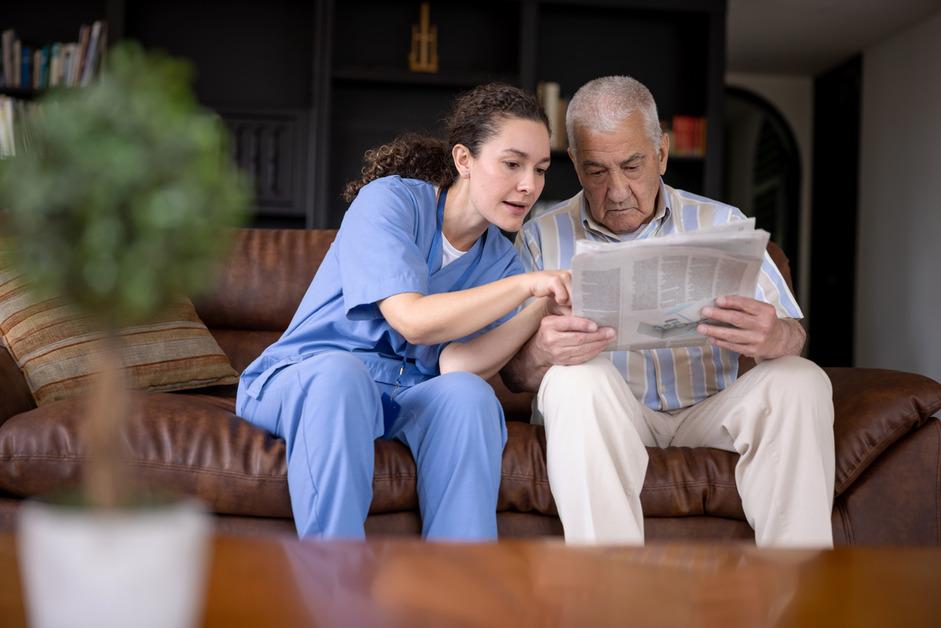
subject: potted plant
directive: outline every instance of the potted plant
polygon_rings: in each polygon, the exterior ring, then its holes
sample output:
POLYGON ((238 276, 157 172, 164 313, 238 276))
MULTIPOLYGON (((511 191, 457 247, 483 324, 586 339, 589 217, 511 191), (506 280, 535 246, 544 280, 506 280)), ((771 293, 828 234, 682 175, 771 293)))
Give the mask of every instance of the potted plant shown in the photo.
POLYGON ((65 502, 31 502, 22 507, 18 535, 21 569, 31 624, 38 626, 185 626, 195 620, 201 598, 209 524, 200 507, 186 500, 156 505, 134 494, 122 459, 123 427, 132 408, 122 376, 119 328, 142 321, 205 284, 226 247, 228 228, 240 223, 249 197, 247 184, 228 157, 222 121, 198 107, 189 87, 190 69, 184 62, 144 52, 139 46, 127 42, 112 49, 100 80, 88 88, 51 93, 26 123, 28 150, 0 163, 0 224, 3 228, 5 261, 20 272, 37 294, 63 296, 99 330, 98 372, 83 426, 85 465, 81 495, 65 502))

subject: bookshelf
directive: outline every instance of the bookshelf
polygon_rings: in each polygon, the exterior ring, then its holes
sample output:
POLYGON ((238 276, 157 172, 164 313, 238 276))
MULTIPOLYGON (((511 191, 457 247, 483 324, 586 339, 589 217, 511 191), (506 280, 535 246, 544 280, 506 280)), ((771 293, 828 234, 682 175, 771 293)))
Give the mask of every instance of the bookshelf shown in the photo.
POLYGON ((107 47, 108 30, 104 15, 94 15, 101 7, 75 12, 71 6, 72 13, 66 12, 66 20, 80 19, 69 28, 63 22, 54 25, 47 14, 45 21, 35 12, 24 11, 22 7, 0 14, 0 49, 0 160, 14 157, 22 150, 28 150, 29 139, 21 124, 30 113, 39 109, 38 100, 48 89, 79 88, 89 85, 97 79, 102 58, 107 47))
POLYGON ((40 95, 41 91, 30 88, 14 87, 0 86, 0 96, 6 96, 21 100, 32 100, 40 95))
MULTIPOLYGON (((286 227, 337 227, 346 208, 339 195, 346 181, 358 175, 363 151, 406 131, 439 132, 451 100, 457 93, 479 83, 500 80, 534 91, 539 81, 555 81, 566 99, 585 81, 604 74, 630 74, 648 84, 657 99, 662 120, 679 114, 706 118, 707 146, 703 157, 671 157, 666 181, 694 192, 717 196, 721 186, 721 121, 725 35, 725 0, 483 0, 471 3, 431 1, 430 20, 437 27, 439 67, 435 74, 408 71, 411 27, 419 21, 420 0, 206 0, 76 0, 70 3, 37 0, 13 6, 19 15, 3 18, 21 31, 36 30, 36 38, 49 40, 70 35, 80 24, 107 18, 113 41, 123 36, 192 60, 196 68, 196 94, 203 104, 221 114, 232 132, 235 157, 256 179, 258 191, 255 215, 256 225, 286 227), (38 17, 55 13, 55 20, 38 17)), ((555 152, 543 199, 565 199, 578 189, 577 179, 565 153, 555 152)))

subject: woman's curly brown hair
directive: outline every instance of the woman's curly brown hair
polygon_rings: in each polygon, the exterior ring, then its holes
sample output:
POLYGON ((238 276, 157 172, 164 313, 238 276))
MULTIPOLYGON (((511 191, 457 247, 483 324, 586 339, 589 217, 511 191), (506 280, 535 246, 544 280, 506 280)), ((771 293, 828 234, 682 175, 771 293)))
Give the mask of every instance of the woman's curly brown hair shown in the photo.
POLYGON ((348 203, 352 201, 362 187, 372 180, 387 176, 398 175, 404 178, 413 178, 425 180, 441 187, 447 187, 453 182, 456 172, 451 162, 449 148, 443 140, 422 135, 410 133, 399 136, 391 142, 366 151, 363 158, 365 164, 361 172, 361 178, 347 183, 343 195, 344 200, 348 203))
POLYGON ((488 83, 457 96, 446 120, 448 141, 417 134, 405 134, 388 143, 366 151, 361 178, 347 183, 343 196, 346 202, 351 202, 363 186, 377 178, 394 175, 424 180, 441 187, 451 186, 457 175, 450 152, 457 143, 466 146, 473 156, 478 156, 481 145, 498 133, 500 124, 504 119, 515 118, 540 122, 549 130, 548 119, 534 96, 517 87, 500 83, 488 83))

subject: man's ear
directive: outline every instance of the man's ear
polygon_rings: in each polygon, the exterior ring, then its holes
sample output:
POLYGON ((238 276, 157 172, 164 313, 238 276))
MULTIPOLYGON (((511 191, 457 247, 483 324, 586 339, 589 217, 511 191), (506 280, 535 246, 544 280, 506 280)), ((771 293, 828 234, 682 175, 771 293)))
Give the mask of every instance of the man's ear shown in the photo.
POLYGON ((469 176, 470 172, 470 165, 472 157, 469 149, 464 144, 455 144, 452 150, 452 157, 455 167, 458 172, 460 177, 465 178, 469 176))
POLYGON ((664 175, 666 171, 670 145, 670 138, 668 133, 662 131, 658 155, 659 169, 660 176, 664 175))

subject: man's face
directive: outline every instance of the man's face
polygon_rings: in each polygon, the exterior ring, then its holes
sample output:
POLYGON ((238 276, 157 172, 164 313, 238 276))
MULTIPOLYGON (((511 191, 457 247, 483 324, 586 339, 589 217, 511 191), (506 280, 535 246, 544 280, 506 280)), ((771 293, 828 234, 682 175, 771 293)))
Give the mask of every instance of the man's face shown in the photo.
POLYGON ((642 113, 632 113, 613 132, 605 133, 582 127, 575 128, 575 143, 577 151, 568 150, 580 182, 584 190, 590 213, 593 219, 616 234, 633 232, 652 219, 655 211, 661 176, 665 173, 669 146, 668 136, 664 133, 659 144, 652 144, 644 129, 642 113))

